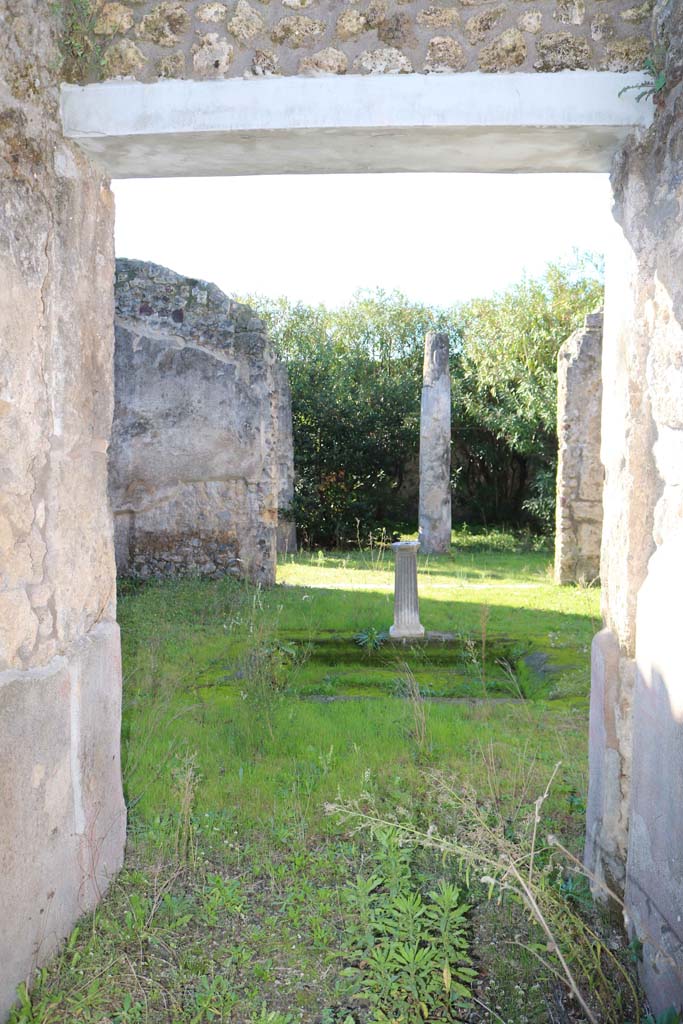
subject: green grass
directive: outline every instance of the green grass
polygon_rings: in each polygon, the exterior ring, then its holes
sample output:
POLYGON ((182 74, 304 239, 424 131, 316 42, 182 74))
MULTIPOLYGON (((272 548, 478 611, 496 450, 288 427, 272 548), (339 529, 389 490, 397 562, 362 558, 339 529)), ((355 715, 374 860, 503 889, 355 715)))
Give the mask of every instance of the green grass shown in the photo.
MULTIPOLYGON (((270 1024, 360 1024, 370 1020, 368 1005, 354 999, 348 978, 355 878, 371 871, 376 840, 325 807, 332 803, 423 829, 464 830, 474 850, 489 827, 504 842, 521 843, 533 818, 533 808, 558 762, 562 762, 543 812, 539 835, 555 830, 577 854, 581 850, 586 773, 589 640, 598 627, 599 590, 553 586, 548 554, 502 534, 482 538, 460 533, 449 557, 420 559, 421 618, 426 629, 456 634, 449 645, 390 646, 367 653, 354 640, 354 634, 391 625, 393 572, 390 552, 303 554, 288 558, 279 569, 277 586, 265 592, 230 580, 122 584, 119 606, 124 662, 123 764, 130 833, 126 868, 97 912, 85 921, 15 1018, 15 1024, 85 1021, 94 1024, 199 1024, 203 1021, 270 1024), (437 775, 465 797, 469 811, 455 814, 438 793, 437 775), (404 699, 412 675, 422 693, 450 698, 424 701, 404 699), (543 671, 523 660, 530 654, 546 656, 543 671)), ((463 886, 472 908, 468 925, 477 999, 462 1020, 544 1022, 558 982, 533 953, 514 944, 522 934, 525 946, 540 939, 513 900, 497 905, 463 867, 427 850, 417 853, 411 876, 421 899, 443 878, 463 886)))

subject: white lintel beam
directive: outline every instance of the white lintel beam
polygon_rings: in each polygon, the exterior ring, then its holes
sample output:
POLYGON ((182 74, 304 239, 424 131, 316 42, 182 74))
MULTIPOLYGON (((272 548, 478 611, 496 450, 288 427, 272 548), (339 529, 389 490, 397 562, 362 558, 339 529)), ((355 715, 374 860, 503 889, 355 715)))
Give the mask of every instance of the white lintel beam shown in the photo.
POLYGON ((619 96, 624 87, 640 82, 642 74, 590 71, 550 73, 287 77, 206 81, 173 80, 147 84, 122 79, 83 87, 63 85, 61 101, 64 132, 117 178, 250 174, 421 171, 508 172, 607 171, 617 147, 634 128, 648 126, 652 117, 651 101, 637 102, 633 90, 619 96))

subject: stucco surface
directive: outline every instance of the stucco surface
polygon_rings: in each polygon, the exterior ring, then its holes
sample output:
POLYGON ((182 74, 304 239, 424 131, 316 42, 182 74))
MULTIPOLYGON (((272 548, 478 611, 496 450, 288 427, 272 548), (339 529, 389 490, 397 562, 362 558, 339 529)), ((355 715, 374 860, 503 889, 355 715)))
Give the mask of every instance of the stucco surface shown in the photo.
POLYGON ((647 580, 638 597, 636 656, 637 667, 633 712, 633 763, 629 815, 628 856, 625 899, 630 932, 644 943, 641 973, 654 1008, 660 1013, 671 1005, 683 1006, 683 816, 679 813, 683 787, 683 660, 681 656, 681 580, 683 576, 683 536, 680 532, 663 543, 651 560, 647 580))
POLYGON ((31 978, 35 969, 45 962, 69 933, 79 917, 95 905, 122 864, 125 839, 126 815, 121 783, 119 743, 121 706, 120 634, 115 623, 101 623, 42 668, 30 670, 9 670, 0 674, 0 804, 3 809, 3 826, 0 832, 0 912, 3 924, 0 934, 0 1021, 5 1019, 19 982, 31 978))
POLYGON ((107 181, 77 148, 63 139, 59 125, 56 30, 42 0, 6 0, 0 7, 0 452, 0 804, 3 813, 0 848, 0 1019, 4 1019, 19 981, 30 979, 85 910, 92 907, 121 863, 126 832, 119 764, 121 670, 115 612, 113 533, 106 492, 106 463, 113 404, 113 204, 107 181))
POLYGON ((628 929, 644 943, 641 971, 653 1008, 658 1012, 673 1004, 683 1008, 683 870, 680 802, 683 784, 681 732, 683 717, 683 682, 681 678, 681 583, 683 564, 683 187, 683 7, 675 0, 657 4, 654 30, 665 59, 666 83, 652 128, 635 136, 622 150, 614 168, 615 215, 623 233, 621 257, 616 266, 621 282, 607 299, 611 311, 605 325, 603 380, 605 390, 602 448, 606 471, 603 547, 603 613, 620 651, 606 663, 604 691, 613 694, 600 713, 598 684, 591 707, 603 722, 592 724, 588 834, 599 850, 607 850, 606 867, 618 860, 625 878, 625 898, 628 929), (599 793, 615 759, 618 767, 612 805, 601 826, 596 817, 599 793), (608 740, 615 707, 626 707, 631 689, 632 711, 621 734, 608 740), (608 846, 615 842, 628 850, 612 856, 608 846), (618 820, 618 828, 604 822, 618 820))
POLYGON ((0 544, 0 668, 43 665, 99 620, 115 617, 112 529, 106 502, 106 460, 112 413, 113 203, 107 182, 75 146, 64 141, 59 131, 57 92, 51 77, 56 63, 54 34, 39 3, 13 0, 0 13, 3 45, 0 49, 0 310, 1 359, 0 364, 0 544))

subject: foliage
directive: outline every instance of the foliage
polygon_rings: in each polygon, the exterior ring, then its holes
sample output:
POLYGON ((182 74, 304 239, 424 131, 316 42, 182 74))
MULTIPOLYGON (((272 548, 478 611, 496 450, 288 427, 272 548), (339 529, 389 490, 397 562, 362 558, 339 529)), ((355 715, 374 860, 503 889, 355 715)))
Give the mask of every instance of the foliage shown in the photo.
MULTIPOLYGON (((593 909, 586 873, 580 861, 551 834, 542 842, 543 810, 561 766, 557 763, 543 792, 524 812, 520 806, 511 818, 502 813, 506 800, 495 814, 476 792, 461 784, 461 780, 436 772, 430 773, 427 797, 438 814, 439 826, 432 821, 427 831, 404 814, 401 819, 386 817, 368 802, 329 806, 329 812, 341 814, 344 820, 368 830, 380 847, 386 844, 387 833, 401 849, 421 847, 441 854, 445 868, 455 865, 468 882, 475 897, 480 886, 490 901, 517 909, 529 926, 524 941, 517 935, 514 940, 564 987, 569 1001, 581 1007, 583 1018, 593 1024, 622 1024, 634 1014, 637 1020, 642 1020, 637 982, 625 943, 618 944, 593 909)), ((371 920, 366 908, 364 922, 371 920)), ((590 875, 596 885, 602 884, 590 875)))
POLYGON ((386 523, 396 527, 407 519, 406 504, 400 492, 407 461, 416 454, 419 434, 420 379, 424 334, 433 326, 443 326, 443 316, 398 294, 378 292, 373 295, 359 293, 350 305, 339 310, 254 299, 288 367, 292 396, 296 481, 292 512, 304 544, 337 547, 380 530, 386 523))
POLYGON ((652 1015, 648 1015, 645 1019, 644 1024, 681 1024, 681 1016, 673 1005, 655 1017, 652 1015))
POLYGON ((422 1024, 426 1020, 455 1020, 459 1010, 470 1003, 470 987, 476 973, 471 967, 466 917, 469 906, 461 901, 459 887, 443 880, 426 895, 421 892, 412 875, 410 849, 400 845, 396 831, 380 831, 371 875, 357 878, 354 884, 347 886, 345 897, 347 912, 344 935, 345 946, 344 955, 353 964, 342 973, 351 980, 353 997, 367 1004, 372 1012, 372 1024, 399 1020, 409 1024, 422 1024))
POLYGON ((84 83, 93 75, 100 79, 105 65, 105 59, 93 31, 97 17, 97 5, 90 0, 59 0, 51 6, 53 11, 60 21, 61 26, 59 45, 62 62, 61 72, 67 82, 84 83))
POLYGON ((360 647, 370 652, 380 650, 389 638, 389 632, 378 630, 374 627, 369 627, 354 635, 354 642, 360 647))
POLYGON ((664 66, 666 58, 666 48, 658 47, 652 56, 646 58, 643 65, 643 73, 647 76, 645 80, 639 83, 623 87, 617 95, 621 96, 628 91, 639 90, 636 100, 640 102, 647 98, 653 98, 656 103, 660 102, 667 84, 666 70, 664 66))
POLYGON ((538 525, 548 531, 554 518, 554 486, 557 441, 556 432, 557 353, 561 345, 582 322, 584 317, 602 303, 602 283, 588 272, 587 261, 583 257, 574 269, 551 264, 543 276, 535 280, 525 279, 502 294, 489 299, 475 300, 462 307, 463 343, 460 372, 455 375, 454 408, 464 408, 466 423, 488 432, 507 454, 511 466, 516 467, 519 479, 508 491, 506 513, 519 523, 525 510, 538 525))
POLYGON ((444 310, 413 303, 398 293, 358 293, 348 306, 336 310, 257 298, 249 299, 259 310, 288 369, 292 391, 295 467, 295 495, 291 511, 304 545, 336 547, 367 538, 385 526, 394 532, 413 527, 416 514, 416 482, 424 337, 431 328, 449 334, 453 406, 453 485, 456 517, 479 523, 528 523, 547 532, 552 526, 556 453, 556 359, 559 346, 601 300, 601 284, 584 257, 571 266, 550 265, 542 277, 521 282, 500 295, 444 310))

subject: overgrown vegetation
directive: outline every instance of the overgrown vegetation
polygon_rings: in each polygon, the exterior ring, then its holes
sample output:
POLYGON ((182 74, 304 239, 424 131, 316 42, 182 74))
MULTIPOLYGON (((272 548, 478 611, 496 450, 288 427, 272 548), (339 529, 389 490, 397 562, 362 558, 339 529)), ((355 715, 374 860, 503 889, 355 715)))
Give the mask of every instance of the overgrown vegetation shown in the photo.
POLYGON ((547 532, 553 520, 556 458, 556 359, 559 346, 602 301, 601 274, 585 256, 572 266, 550 265, 541 279, 524 280, 501 295, 442 310, 411 302, 398 293, 360 293, 347 307, 337 310, 253 298, 288 368, 292 390, 296 484, 293 511, 303 542, 311 546, 337 547, 367 540, 375 532, 405 529, 416 515, 420 403, 424 338, 430 328, 450 334, 453 402, 453 487, 455 519, 480 524, 513 524, 547 532))
POLYGON ((353 1001, 364 1003, 370 1012, 369 1019, 375 1024, 391 1021, 456 1020, 464 1008, 472 1005, 471 985, 476 975, 469 952, 467 913, 470 908, 462 899, 459 887, 442 879, 433 890, 424 895, 420 882, 414 879, 411 848, 400 843, 400 834, 393 829, 376 833, 377 843, 372 852, 370 875, 360 876, 344 889, 344 955, 353 965, 344 969, 343 975, 350 979, 350 994, 353 1001))
POLYGON ((602 917, 571 857, 581 853, 585 809, 588 649, 600 598, 597 590, 553 587, 546 552, 530 550, 529 537, 457 534, 451 558, 421 560, 422 617, 428 629, 449 629, 460 637, 448 660, 433 665, 426 646, 358 645, 353 635, 384 630, 391 621, 391 567, 383 549, 291 557, 280 571, 280 585, 264 593, 231 580, 122 586, 119 606, 124 648, 123 764, 130 825, 126 867, 97 911, 82 921, 55 962, 41 973, 30 996, 24 989, 12 1024, 378 1024, 457 1020, 475 1024, 546 1024, 550 1020, 646 1024, 633 979, 634 947, 602 917), (525 649, 535 628, 535 652, 559 657, 554 672, 523 675, 512 654, 505 670, 493 658, 501 641, 525 649), (431 699, 448 670, 474 698, 431 699), (521 692, 496 689, 510 670, 521 692), (523 899, 528 885, 542 913, 542 921, 523 899), (315 641, 332 635, 337 641, 327 657, 315 641), (581 1009, 570 976, 589 1010, 581 1009))
POLYGON ((59 46, 62 63, 60 72, 65 81, 78 84, 86 83, 91 77, 100 78, 105 67, 105 62, 102 49, 93 31, 97 17, 97 5, 90 0, 59 0, 51 4, 51 9, 59 24, 59 46))

